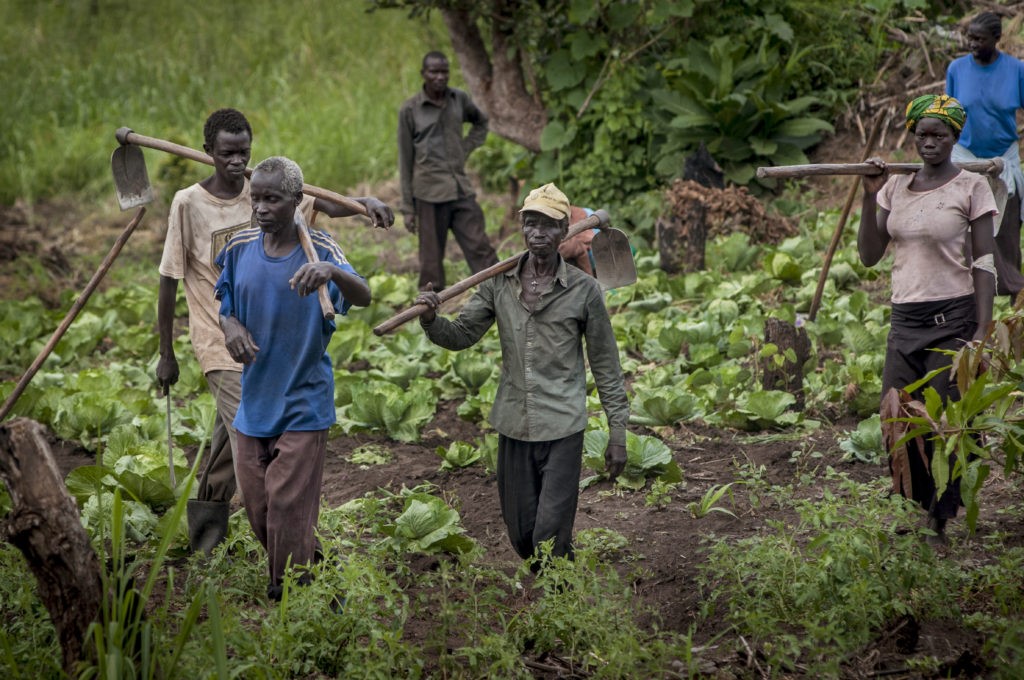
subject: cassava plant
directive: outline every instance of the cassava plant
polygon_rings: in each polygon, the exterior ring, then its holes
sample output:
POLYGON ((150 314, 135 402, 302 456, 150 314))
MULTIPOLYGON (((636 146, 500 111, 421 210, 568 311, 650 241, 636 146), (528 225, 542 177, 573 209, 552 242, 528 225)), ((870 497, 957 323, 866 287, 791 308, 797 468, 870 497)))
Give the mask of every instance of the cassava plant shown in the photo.
POLYGON ((883 434, 897 474, 894 486, 909 475, 907 458, 909 441, 914 440, 921 446, 927 438, 933 443, 931 472, 940 496, 951 482, 960 484, 969 531, 975 531, 979 510, 979 496, 993 464, 1001 467, 1006 476, 1021 474, 1024 448, 1024 404, 1019 387, 1024 381, 1024 312, 1018 309, 994 322, 984 342, 969 342, 956 352, 947 352, 951 357, 951 367, 937 369, 902 391, 892 390, 882 401, 883 434), (950 369, 961 399, 944 401, 932 387, 923 387, 923 400, 912 399, 910 395, 925 385, 936 375, 950 369))

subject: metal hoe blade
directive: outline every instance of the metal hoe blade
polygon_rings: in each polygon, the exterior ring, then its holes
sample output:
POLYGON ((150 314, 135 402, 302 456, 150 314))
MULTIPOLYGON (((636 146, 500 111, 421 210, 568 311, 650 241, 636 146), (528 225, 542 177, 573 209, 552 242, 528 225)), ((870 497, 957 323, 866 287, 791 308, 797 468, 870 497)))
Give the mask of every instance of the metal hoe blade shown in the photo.
POLYGON ((172 423, 171 416, 171 398, 170 391, 168 388, 166 396, 166 413, 168 437, 168 467, 170 483, 172 488, 176 488, 176 483, 174 466, 173 451, 172 423))
POLYGON ((594 238, 591 244, 591 250, 594 260, 596 278, 605 290, 630 285, 636 282, 637 278, 635 264, 629 242, 626 236, 621 230, 613 228, 602 228, 594 238))
POLYGON ((111 166, 118 202, 122 211, 148 204, 154 199, 142 151, 140 147, 133 145, 122 145, 115 149, 111 157, 111 166))

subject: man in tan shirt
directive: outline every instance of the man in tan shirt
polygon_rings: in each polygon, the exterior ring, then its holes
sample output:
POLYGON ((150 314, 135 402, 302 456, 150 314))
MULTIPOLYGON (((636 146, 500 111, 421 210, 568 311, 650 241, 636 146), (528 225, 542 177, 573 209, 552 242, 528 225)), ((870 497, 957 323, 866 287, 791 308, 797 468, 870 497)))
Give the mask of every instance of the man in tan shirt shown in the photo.
MULTIPOLYGON (((178 281, 183 281, 188 308, 190 337, 196 357, 217 403, 217 415, 207 461, 198 483, 197 498, 189 501, 187 508, 190 546, 208 553, 226 536, 230 501, 236 489, 233 461, 236 434, 232 426, 241 395, 240 380, 242 365, 234 361, 227 351, 218 318, 219 308, 213 292, 219 274, 214 265, 215 257, 233 233, 250 226, 252 214, 249 185, 244 173, 251 154, 252 130, 244 115, 233 109, 220 109, 209 116, 204 127, 204 150, 214 158, 214 173, 204 180, 176 193, 171 206, 164 249, 159 269, 158 327, 160 338, 160 357, 156 371, 157 382, 165 395, 178 380, 179 368, 174 349, 174 314, 178 281)), ((349 210, 333 203, 305 196, 299 209, 310 225, 317 210, 336 218, 351 215, 349 210)), ((375 198, 356 198, 368 211, 375 226, 389 228, 393 222, 392 210, 375 198)))

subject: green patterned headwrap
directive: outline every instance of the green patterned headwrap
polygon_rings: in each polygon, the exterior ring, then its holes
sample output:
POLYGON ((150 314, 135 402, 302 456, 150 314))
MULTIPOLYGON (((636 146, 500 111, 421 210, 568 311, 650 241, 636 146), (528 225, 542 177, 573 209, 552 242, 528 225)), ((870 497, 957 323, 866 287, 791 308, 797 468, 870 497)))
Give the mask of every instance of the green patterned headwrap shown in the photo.
POLYGON ((928 117, 937 118, 950 126, 959 134, 963 127, 966 120, 966 112, 958 100, 950 96, 944 95, 923 95, 912 100, 908 105, 906 111, 906 127, 912 132, 921 118, 928 117))

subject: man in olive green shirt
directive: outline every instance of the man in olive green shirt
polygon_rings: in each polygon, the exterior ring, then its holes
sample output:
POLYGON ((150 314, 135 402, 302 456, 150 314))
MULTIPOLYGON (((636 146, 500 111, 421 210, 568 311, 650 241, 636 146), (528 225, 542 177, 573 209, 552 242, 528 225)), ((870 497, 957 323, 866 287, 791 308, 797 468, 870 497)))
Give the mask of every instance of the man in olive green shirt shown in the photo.
POLYGON ((567 231, 570 211, 569 199, 551 183, 530 192, 520 213, 527 251, 516 268, 483 282, 454 321, 435 316, 440 299, 433 291, 422 292, 415 301, 429 307, 420 322, 431 342, 455 351, 474 345, 497 320, 502 356, 502 375, 489 421, 499 433, 498 482, 501 510, 513 547, 523 559, 534 556, 539 543, 553 538, 552 555, 572 557, 572 533, 577 504, 584 431, 586 427, 586 373, 583 357, 583 339, 592 373, 609 422, 610 436, 605 455, 607 470, 613 479, 623 470, 626 461, 625 438, 629 412, 617 347, 601 289, 595 279, 564 263, 557 250, 567 231))
POLYGON ((471 152, 485 142, 488 126, 487 117, 464 91, 448 87, 449 63, 441 52, 430 52, 424 57, 421 72, 424 83, 420 92, 406 101, 400 109, 397 135, 402 199, 401 209, 407 229, 419 237, 420 288, 425 289, 430 283, 436 291, 445 287, 445 276, 443 262, 448 231, 452 230, 473 274, 496 263, 497 256, 485 233, 484 216, 465 171, 465 162, 471 152), (463 137, 463 125, 471 124, 470 132, 463 137))

